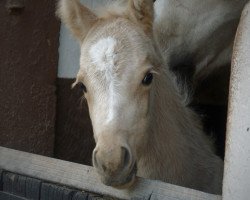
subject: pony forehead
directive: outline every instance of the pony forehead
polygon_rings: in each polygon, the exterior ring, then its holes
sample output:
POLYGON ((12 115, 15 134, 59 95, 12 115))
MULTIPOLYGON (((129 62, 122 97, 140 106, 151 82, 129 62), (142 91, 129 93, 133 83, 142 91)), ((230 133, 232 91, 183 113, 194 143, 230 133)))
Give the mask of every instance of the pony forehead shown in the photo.
POLYGON ((95 27, 91 30, 85 39, 81 46, 80 70, 79 72, 88 76, 94 76, 100 72, 111 73, 116 76, 120 74, 125 71, 134 70, 138 69, 139 66, 144 63, 148 56, 151 55, 152 47, 148 39, 142 31, 141 33, 139 28, 134 26, 129 20, 118 18, 119 19, 106 20, 98 22, 95 27))
POLYGON ((98 39, 96 43, 92 44, 89 50, 89 55, 91 59, 91 61, 96 67, 99 71, 111 70, 115 67, 115 63, 117 58, 115 51, 115 48, 117 44, 117 40, 113 37, 109 36, 107 37, 98 39))

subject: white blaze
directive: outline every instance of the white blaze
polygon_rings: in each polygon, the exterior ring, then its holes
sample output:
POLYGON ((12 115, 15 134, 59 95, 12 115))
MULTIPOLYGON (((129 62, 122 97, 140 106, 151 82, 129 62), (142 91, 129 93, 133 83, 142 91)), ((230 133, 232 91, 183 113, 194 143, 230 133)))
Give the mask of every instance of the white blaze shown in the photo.
POLYGON ((89 51, 92 61, 96 66, 98 70, 108 72, 112 72, 114 67, 115 59, 116 56, 115 55, 114 49, 117 43, 115 39, 111 37, 106 37, 108 38, 103 38, 98 41, 94 44, 92 45, 89 51))
POLYGON ((109 104, 107 122, 108 122, 112 121, 115 117, 115 107, 118 99, 118 94, 115 90, 116 83, 115 68, 116 68, 115 64, 117 57, 115 51, 115 47, 117 43, 116 39, 112 37, 106 37, 108 38, 103 38, 101 39, 91 46, 89 53, 93 64, 95 64, 97 70, 104 72, 106 79, 108 85, 109 83, 109 94, 108 98, 109 104))

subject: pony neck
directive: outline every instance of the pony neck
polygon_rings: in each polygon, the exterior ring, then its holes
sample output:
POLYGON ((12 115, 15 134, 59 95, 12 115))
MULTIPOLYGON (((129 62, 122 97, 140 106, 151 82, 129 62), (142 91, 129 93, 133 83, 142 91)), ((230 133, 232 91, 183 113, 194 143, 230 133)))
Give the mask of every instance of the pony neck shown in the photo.
POLYGON ((138 163, 138 175, 146 178, 155 179, 166 181, 171 183, 186 186, 191 184, 187 182, 190 179, 182 176, 196 176, 191 172, 194 172, 197 164, 197 160, 202 157, 205 160, 212 155, 210 148, 209 140, 202 134, 200 123, 195 114, 188 108, 186 106, 179 92, 172 79, 169 71, 165 67, 160 75, 155 78, 151 103, 149 132, 148 133, 149 137, 147 145, 138 163))

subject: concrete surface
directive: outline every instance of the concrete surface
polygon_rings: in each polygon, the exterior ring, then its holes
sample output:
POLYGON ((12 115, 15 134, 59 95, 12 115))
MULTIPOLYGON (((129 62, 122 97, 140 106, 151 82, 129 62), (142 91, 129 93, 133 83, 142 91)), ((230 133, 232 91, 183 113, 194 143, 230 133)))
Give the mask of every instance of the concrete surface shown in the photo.
POLYGON ((230 88, 229 108, 228 115, 226 150, 224 176, 223 191, 223 200, 249 200, 250 196, 250 114, 250 43, 250 3, 248 3, 243 12, 240 24, 237 31, 232 62, 232 70, 230 88))

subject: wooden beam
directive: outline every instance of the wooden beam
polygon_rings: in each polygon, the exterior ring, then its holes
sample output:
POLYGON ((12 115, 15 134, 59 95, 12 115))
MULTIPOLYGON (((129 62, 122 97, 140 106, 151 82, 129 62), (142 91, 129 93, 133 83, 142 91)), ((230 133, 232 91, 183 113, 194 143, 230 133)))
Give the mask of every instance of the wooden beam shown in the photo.
POLYGON ((101 183, 97 175, 92 167, 90 167, 78 164, 42 156, 0 147, 0 169, 7 170, 16 173, 44 180, 50 182, 55 183, 98 194, 124 199, 137 199, 166 200, 221 200, 221 196, 213 195, 190 189, 165 183, 159 181, 155 181, 138 178, 136 186, 128 190, 121 190, 106 186, 101 183))
POLYGON ((28 177, 14 173, 6 171, 2 171, 1 179, 4 187, 0 187, 0 200, 12 200, 16 199, 27 200, 80 200, 115 200, 109 197, 107 198, 102 196, 98 194, 93 194, 76 190, 75 188, 68 188, 63 185, 63 186, 56 184, 48 183, 44 181, 37 179, 28 177))
POLYGON ((250 126, 250 56, 250 1, 246 6, 242 14, 241 20, 237 32, 234 47, 232 62, 232 67, 230 89, 228 114, 227 135, 224 173, 223 194, 223 200, 241 200, 250 198, 250 126))

